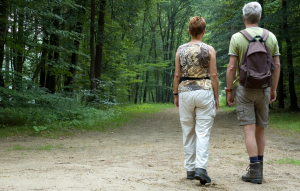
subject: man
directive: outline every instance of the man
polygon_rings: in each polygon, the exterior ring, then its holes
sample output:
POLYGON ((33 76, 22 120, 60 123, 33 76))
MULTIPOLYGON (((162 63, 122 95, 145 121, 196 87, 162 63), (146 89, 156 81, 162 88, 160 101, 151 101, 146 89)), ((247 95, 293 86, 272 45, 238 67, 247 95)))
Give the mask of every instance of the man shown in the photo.
MULTIPOLYGON (((245 139, 246 146, 250 159, 250 163, 248 173, 242 176, 243 181, 262 184, 263 166, 263 160, 265 145, 265 139, 264 128, 268 126, 269 120, 268 105, 276 100, 276 91, 280 73, 280 65, 279 54, 280 56, 277 40, 273 33, 270 32, 265 43, 271 52, 274 63, 274 70, 272 74, 272 86, 265 89, 254 89, 246 88, 240 85, 239 80, 240 74, 239 74, 242 61, 247 48, 248 48, 249 42, 242 33, 237 33, 233 35, 230 42, 229 53, 230 58, 227 70, 227 86, 226 90, 227 94, 227 101, 230 106, 234 106, 233 86, 236 86, 236 98, 237 112, 239 124, 244 127, 245 139)), ((256 2, 250 2, 243 7, 243 19, 247 32, 253 37, 258 36, 262 36, 263 30, 262 28, 258 27, 261 17, 262 8, 260 4, 256 2)))

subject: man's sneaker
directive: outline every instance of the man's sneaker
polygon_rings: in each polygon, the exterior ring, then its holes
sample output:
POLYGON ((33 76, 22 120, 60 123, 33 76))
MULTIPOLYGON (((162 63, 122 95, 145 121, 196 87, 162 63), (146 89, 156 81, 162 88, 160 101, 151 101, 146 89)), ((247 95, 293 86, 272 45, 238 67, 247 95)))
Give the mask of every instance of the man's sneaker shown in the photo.
POLYGON ((196 168, 196 170, 194 178, 201 181, 199 182, 203 185, 205 185, 207 183, 211 183, 211 180, 209 176, 208 175, 206 170, 201 168, 196 168))
POLYGON ((195 171, 187 171, 187 179, 193 180, 195 175, 195 171))
POLYGON ((262 174, 261 163, 259 162, 255 163, 250 163, 250 164, 247 169, 248 173, 242 176, 242 180, 246 182, 256 183, 257 184, 261 184, 262 182, 262 174))

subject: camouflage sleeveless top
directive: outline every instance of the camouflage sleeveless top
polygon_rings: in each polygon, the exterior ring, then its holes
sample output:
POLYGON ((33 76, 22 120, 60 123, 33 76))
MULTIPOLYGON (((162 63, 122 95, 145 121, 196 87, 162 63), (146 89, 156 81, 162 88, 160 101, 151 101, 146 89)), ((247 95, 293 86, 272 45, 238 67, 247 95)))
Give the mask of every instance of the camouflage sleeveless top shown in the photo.
MULTIPOLYGON (((188 43, 180 46, 179 49, 179 56, 181 68, 181 71, 182 77, 197 78, 203 78, 210 77, 209 64, 210 59, 209 56, 209 46, 204 43, 201 42, 197 43, 188 43)), ((183 81, 179 84, 178 91, 179 93, 183 92, 199 90, 212 90, 212 87, 211 80, 207 79, 199 79, 195 80, 189 80, 183 81)))

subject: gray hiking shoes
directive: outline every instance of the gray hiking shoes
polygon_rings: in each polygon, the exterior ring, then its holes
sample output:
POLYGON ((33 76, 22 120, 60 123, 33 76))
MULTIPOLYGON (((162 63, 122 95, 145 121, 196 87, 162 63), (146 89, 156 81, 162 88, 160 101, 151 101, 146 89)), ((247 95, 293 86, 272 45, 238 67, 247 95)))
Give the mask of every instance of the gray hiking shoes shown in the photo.
POLYGON ((247 169, 248 171, 248 173, 242 176, 242 180, 246 182, 256 183, 257 184, 261 184, 262 182, 262 164, 259 162, 255 163, 250 163, 250 164, 247 169))
POLYGON ((205 185, 207 183, 211 183, 211 179, 208 175, 206 170, 201 168, 196 168, 196 170, 194 178, 201 181, 199 182, 203 185, 205 185))
POLYGON ((195 171, 187 171, 187 179, 193 180, 195 175, 195 171))

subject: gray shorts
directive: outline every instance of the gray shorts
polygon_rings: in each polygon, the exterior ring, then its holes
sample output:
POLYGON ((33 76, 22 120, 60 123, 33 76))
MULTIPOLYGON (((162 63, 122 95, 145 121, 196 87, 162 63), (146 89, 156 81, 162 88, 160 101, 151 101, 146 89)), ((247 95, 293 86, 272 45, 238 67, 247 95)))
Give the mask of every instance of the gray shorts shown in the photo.
POLYGON ((239 86, 236 90, 236 100, 237 108, 236 108, 239 124, 239 125, 243 126, 244 125, 255 124, 258 126, 263 127, 267 127, 269 122, 269 110, 270 92, 270 88, 262 89, 256 89, 244 88, 243 86, 239 86))

